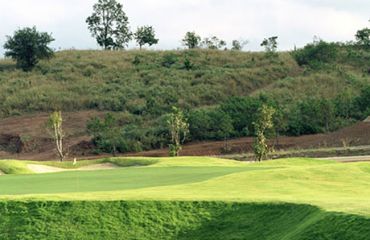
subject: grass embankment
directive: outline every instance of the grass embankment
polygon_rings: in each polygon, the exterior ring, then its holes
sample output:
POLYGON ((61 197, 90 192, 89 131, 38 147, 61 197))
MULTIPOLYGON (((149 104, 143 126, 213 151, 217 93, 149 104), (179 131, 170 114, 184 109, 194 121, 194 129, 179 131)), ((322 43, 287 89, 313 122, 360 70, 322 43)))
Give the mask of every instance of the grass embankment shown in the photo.
POLYGON ((119 201, 115 202, 0 202, 0 212, 2 221, 0 221, 0 239, 98 239, 155 240, 159 239, 190 240, 232 240, 241 239, 302 240, 347 239, 366 240, 370 233, 370 219, 359 216, 345 214, 325 212, 315 207, 307 205, 283 204, 268 204, 205 202, 166 202, 119 201))
POLYGON ((0 176, 0 239, 146 239, 213 239, 273 239, 314 240, 329 239, 358 240, 367 239, 370 234, 370 163, 350 163, 346 164, 310 159, 286 159, 254 164, 204 157, 183 157, 181 158, 120 158, 78 162, 78 167, 108 162, 124 166, 137 166, 100 171, 70 171, 48 174, 23 174, 28 164, 42 164, 56 167, 75 168, 72 163, 1 161, 0 165, 2 170, 17 174, 0 176))

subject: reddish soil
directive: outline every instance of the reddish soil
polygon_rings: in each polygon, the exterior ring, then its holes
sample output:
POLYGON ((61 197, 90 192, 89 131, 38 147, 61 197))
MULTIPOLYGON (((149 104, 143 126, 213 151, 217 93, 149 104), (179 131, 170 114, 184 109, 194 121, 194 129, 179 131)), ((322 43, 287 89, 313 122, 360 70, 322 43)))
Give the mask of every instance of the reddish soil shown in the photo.
MULTIPOLYGON (((16 117, 0 120, 0 158, 24 159, 35 160, 48 160, 56 158, 56 154, 53 149, 53 143, 45 128, 45 123, 48 115, 45 113, 16 117)), ((270 142, 277 149, 301 149, 314 148, 370 145, 370 122, 362 122, 332 133, 294 137, 280 137, 270 142)), ((66 113, 64 115, 65 124, 64 127, 65 132, 69 134, 66 139, 66 146, 70 146, 70 157, 89 158, 103 157, 92 154, 93 145, 86 133, 86 123, 92 116, 101 116, 105 114, 104 112, 88 111, 80 111, 82 112, 66 113)), ((181 154, 189 156, 218 155, 229 153, 243 153, 251 151, 251 147, 253 142, 253 138, 241 138, 227 141, 203 142, 194 142, 185 145, 181 154)), ((131 154, 125 154, 125 156, 167 156, 168 152, 166 148, 157 150, 131 154)))

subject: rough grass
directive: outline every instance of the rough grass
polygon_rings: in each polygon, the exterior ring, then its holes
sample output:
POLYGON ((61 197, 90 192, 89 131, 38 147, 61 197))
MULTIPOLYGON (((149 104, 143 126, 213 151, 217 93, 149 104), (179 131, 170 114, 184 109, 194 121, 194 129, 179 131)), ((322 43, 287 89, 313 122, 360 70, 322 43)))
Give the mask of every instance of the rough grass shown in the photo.
POLYGON ((0 239, 107 239, 146 240, 168 239, 181 240, 234 240, 238 239, 271 240, 281 239, 298 240, 314 239, 319 240, 334 239, 363 240, 368 239, 370 232, 370 219, 354 215, 325 212, 315 207, 307 205, 283 204, 258 204, 211 202, 145 202, 141 201, 93 202, 44 202, 0 202, 0 212, 2 221, 0 221, 0 239))

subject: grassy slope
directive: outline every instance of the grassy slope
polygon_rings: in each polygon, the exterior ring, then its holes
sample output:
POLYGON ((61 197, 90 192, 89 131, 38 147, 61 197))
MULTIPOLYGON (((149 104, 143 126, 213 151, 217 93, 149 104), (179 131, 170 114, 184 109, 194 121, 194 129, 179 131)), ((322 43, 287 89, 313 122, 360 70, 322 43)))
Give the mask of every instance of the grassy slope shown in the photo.
POLYGON ((8 60, 0 60, 0 91, 5 94, 0 95, 0 113, 7 114, 16 114, 28 112, 47 111, 59 108, 65 111, 72 111, 86 109, 125 111, 132 113, 144 112, 159 115, 170 108, 173 104, 178 104, 182 107, 196 107, 216 104, 232 95, 246 95, 277 80, 290 76, 294 76, 300 71, 295 62, 288 53, 280 53, 280 59, 272 62, 261 53, 247 53, 227 51, 214 51, 199 50, 195 51, 121 51, 117 52, 91 51, 65 51, 57 53, 55 58, 49 61, 42 61, 36 70, 26 73, 14 69, 14 64, 8 60), (174 56, 176 62, 169 67, 164 67, 163 62, 168 55, 174 56), (187 57, 195 67, 189 71, 184 69, 184 62, 187 57), (136 66, 132 63, 137 56, 140 60, 140 64, 136 66))
POLYGON ((14 69, 14 64, 8 60, 0 60, 0 95, 0 113, 5 115, 20 114, 27 112, 48 111, 59 108, 65 111, 74 111, 84 109, 90 109, 120 111, 126 111, 132 114, 141 114, 148 115, 146 120, 155 118, 168 111, 172 105, 179 105, 183 108, 190 108, 214 105, 221 102, 230 96, 243 96, 257 93, 263 91, 286 103, 309 96, 324 97, 334 97, 345 89, 350 90, 356 94, 363 84, 370 82, 369 74, 366 75, 368 54, 364 53, 359 57, 352 59, 348 57, 348 53, 344 50, 340 52, 337 62, 318 70, 306 71, 297 65, 288 52, 279 53, 279 59, 271 60, 265 57, 264 53, 224 51, 196 50, 194 51, 129 51, 115 52, 93 51, 66 51, 58 52, 55 58, 49 61, 42 61, 37 69, 29 73, 25 73, 14 69), (164 67, 163 62, 168 55, 174 56, 176 62, 169 67, 164 67), (184 60, 188 58, 195 67, 188 71, 184 69, 184 60), (133 62, 137 56, 140 60, 140 64, 135 66, 133 62))
POLYGON ((0 239, 98 239, 155 240, 159 239, 190 240, 243 240, 247 239, 260 240, 275 239, 304 240, 308 239, 322 240, 326 239, 347 240, 366 240, 370 232, 370 219, 358 216, 325 212, 314 207, 306 205, 282 204, 253 204, 210 202, 155 202, 130 201, 126 202, 0 202, 0 212, 2 220, 0 224, 0 239))

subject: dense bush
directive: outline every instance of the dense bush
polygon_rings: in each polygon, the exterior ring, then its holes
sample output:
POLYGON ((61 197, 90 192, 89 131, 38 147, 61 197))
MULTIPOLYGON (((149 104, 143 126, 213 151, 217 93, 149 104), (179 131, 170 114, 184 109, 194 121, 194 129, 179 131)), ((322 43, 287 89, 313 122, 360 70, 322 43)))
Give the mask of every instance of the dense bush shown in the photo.
POLYGON ((370 116, 370 85, 362 89, 361 94, 356 98, 355 103, 358 110, 358 115, 357 115, 361 120, 361 118, 365 118, 368 116, 370 116))
POLYGON ((314 68, 319 68, 323 65, 321 64, 329 63, 335 61, 338 54, 337 44, 333 43, 328 43, 322 40, 320 40, 306 45, 304 48, 296 50, 292 53, 295 59, 300 66, 306 65, 311 67, 314 68))
POLYGON ((235 131, 234 130, 231 117, 221 110, 222 109, 216 108, 218 109, 202 109, 191 111, 188 118, 190 127, 189 127, 191 139, 194 140, 223 140, 230 137, 234 136, 235 131))
POLYGON ((253 129, 253 123, 256 118, 256 113, 263 103, 260 99, 251 97, 232 97, 225 102, 221 104, 220 108, 224 112, 232 119, 232 123, 235 130, 239 136, 247 136, 253 134, 254 130, 253 129))

